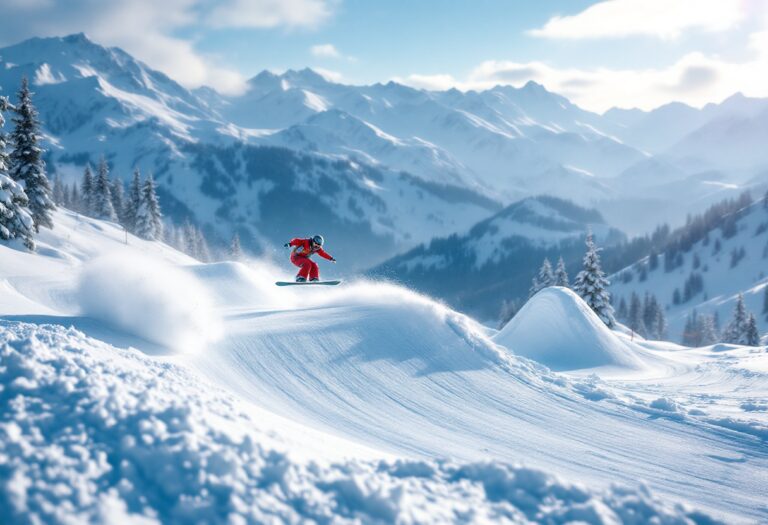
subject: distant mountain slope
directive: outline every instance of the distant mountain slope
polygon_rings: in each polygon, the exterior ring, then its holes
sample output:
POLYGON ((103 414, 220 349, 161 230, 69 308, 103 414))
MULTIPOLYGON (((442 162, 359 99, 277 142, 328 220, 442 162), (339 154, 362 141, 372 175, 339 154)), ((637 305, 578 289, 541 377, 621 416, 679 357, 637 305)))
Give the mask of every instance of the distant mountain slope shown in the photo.
MULTIPOLYGON (((61 175, 66 182, 79 181, 86 163, 95 164, 103 154, 109 162, 115 176, 128 180, 134 168, 155 173, 165 214, 176 221, 188 218, 202 225, 214 238, 227 239, 237 230, 249 250, 263 250, 296 235, 307 235, 321 231, 335 241, 336 253, 347 271, 368 266, 435 236, 458 231, 500 209, 500 203, 457 179, 424 170, 424 178, 392 170, 363 152, 365 147, 387 148, 387 136, 357 121, 355 132, 366 129, 354 162, 339 154, 350 153, 324 142, 319 149, 297 141, 272 141, 295 149, 269 147, 267 140, 259 146, 245 146, 257 133, 234 125, 222 116, 216 94, 204 91, 194 94, 118 49, 104 48, 80 34, 61 38, 34 39, 0 50, 0 93, 11 96, 24 75, 31 79, 49 151, 47 157, 50 175, 61 175), (378 147, 365 144, 366 140, 380 140, 378 147), (370 248, 359 250, 362 242, 370 242, 370 248)), ((413 141, 410 148, 400 148, 407 157, 410 150, 434 152, 427 144, 413 141)), ((316 95, 306 94, 312 105, 312 116, 322 106, 316 95)), ((272 108, 286 118, 291 113, 285 108, 272 108)))
POLYGON ((722 327, 730 320, 737 295, 743 292, 747 308, 756 315, 761 334, 768 330, 768 314, 765 310, 765 296, 768 285, 768 207, 763 200, 739 209, 729 209, 725 215, 709 213, 706 223, 694 221, 688 228, 672 234, 665 250, 657 255, 647 257, 612 276, 611 292, 617 305, 623 299, 628 302, 634 292, 642 299, 646 293, 654 294, 666 311, 669 325, 669 337, 679 341, 688 315, 695 310, 698 314, 718 316, 722 327))
POLYGON ((599 213, 554 197, 531 197, 513 204, 493 216, 478 223, 465 234, 438 238, 394 258, 371 270, 372 275, 387 277, 444 300, 455 307, 487 320, 496 320, 503 301, 526 296, 533 276, 544 258, 548 257, 555 262, 560 255, 571 265, 580 259, 584 251, 583 240, 587 230, 593 231, 601 244, 610 245, 623 240, 624 234, 606 225, 599 213))

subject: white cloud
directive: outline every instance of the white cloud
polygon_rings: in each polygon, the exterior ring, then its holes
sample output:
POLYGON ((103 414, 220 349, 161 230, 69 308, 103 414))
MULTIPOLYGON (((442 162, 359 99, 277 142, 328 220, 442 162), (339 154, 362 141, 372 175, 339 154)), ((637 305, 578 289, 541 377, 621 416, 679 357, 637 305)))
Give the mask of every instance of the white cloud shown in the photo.
POLYGON ((224 93, 240 93, 246 88, 245 77, 236 70, 218 65, 217 57, 207 56, 196 50, 193 39, 178 36, 182 30, 198 30, 204 26, 261 28, 270 27, 310 27, 323 22, 331 13, 335 0, 231 0, 221 5, 213 5, 213 0, 98 0, 34 0, 28 2, 14 1, 6 5, 0 20, 0 44, 8 44, 34 36, 58 36, 83 31, 100 44, 119 47, 189 88, 208 85, 224 93))
POLYGON ((640 35, 666 39, 677 38, 684 30, 697 29, 710 32, 724 31, 732 28, 746 17, 749 4, 747 0, 604 0, 589 7, 576 15, 552 18, 541 28, 528 31, 530 35, 547 38, 570 39, 581 39, 634 36, 640 35))
POLYGON ((675 100, 698 106, 723 99, 739 91, 749 96, 768 97, 768 76, 764 75, 768 67, 768 30, 750 34, 751 48, 754 54, 750 59, 742 62, 728 62, 718 57, 695 52, 686 55, 668 67, 643 69, 573 68, 557 68, 542 62, 521 62, 491 60, 483 62, 473 69, 466 79, 461 80, 448 75, 413 75, 395 80, 415 87, 434 90, 443 90, 453 87, 464 90, 475 89, 487 89, 500 84, 520 87, 530 80, 543 84, 550 90, 563 95, 582 107, 596 111, 603 111, 615 106, 651 109, 675 100))
POLYGON ((210 14, 210 23, 215 27, 268 28, 284 26, 285 27, 315 27, 331 16, 332 10, 328 0, 228 0, 223 4, 214 8, 210 14))
POLYGON ((313 56, 320 58, 339 58, 342 56, 333 44, 320 44, 311 46, 310 51, 313 56))

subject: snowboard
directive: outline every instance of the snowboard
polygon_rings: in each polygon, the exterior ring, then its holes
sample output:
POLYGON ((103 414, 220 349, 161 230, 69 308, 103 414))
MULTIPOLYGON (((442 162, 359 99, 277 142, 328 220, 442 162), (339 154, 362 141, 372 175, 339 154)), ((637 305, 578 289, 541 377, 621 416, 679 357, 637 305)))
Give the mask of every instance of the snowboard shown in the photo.
POLYGON ((316 285, 322 285, 331 286, 340 284, 343 281, 339 280, 328 280, 326 281, 303 282, 287 281, 278 281, 274 283, 278 286, 293 286, 316 285))

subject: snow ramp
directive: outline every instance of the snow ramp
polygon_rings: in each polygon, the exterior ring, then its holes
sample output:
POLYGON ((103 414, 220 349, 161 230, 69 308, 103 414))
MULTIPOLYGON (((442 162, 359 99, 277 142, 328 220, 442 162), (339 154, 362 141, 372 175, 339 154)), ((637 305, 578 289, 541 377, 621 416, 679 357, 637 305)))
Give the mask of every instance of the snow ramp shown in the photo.
POLYGON ((448 457, 464 461, 504 460, 558 472, 586 483, 607 487, 612 481, 633 485, 643 479, 659 492, 693 502, 720 515, 768 518, 761 506, 764 485, 755 479, 755 472, 768 468, 768 451, 747 436, 732 435, 666 418, 648 418, 648 414, 580 393, 574 383, 529 360, 521 358, 485 336, 482 328, 470 319, 424 297, 394 286, 363 282, 333 289, 308 290, 282 298, 276 306, 268 306, 266 298, 257 309, 234 304, 223 312, 226 337, 199 354, 181 356, 201 374, 256 405, 293 421, 386 453, 413 458, 448 457), (708 495, 718 493, 716 504, 708 495))
POLYGON ((569 289, 562 287, 550 287, 542 290, 529 300, 511 321, 494 337, 494 341, 511 349, 517 354, 539 362, 556 371, 565 371, 603 367, 617 367, 629 369, 640 369, 645 366, 640 356, 641 350, 630 342, 623 340, 608 328, 579 296, 569 289))

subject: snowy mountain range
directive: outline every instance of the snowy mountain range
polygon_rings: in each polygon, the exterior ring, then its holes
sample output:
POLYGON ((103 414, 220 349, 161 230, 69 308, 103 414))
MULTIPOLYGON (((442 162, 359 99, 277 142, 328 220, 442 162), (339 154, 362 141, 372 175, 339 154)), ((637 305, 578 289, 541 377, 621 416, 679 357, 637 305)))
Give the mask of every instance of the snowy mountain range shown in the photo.
POLYGON ((250 79, 245 95, 226 98, 207 88, 190 91, 117 48, 104 48, 81 34, 58 38, 36 38, 0 50, 0 92, 10 96, 24 74, 30 78, 50 149, 48 167, 68 181, 79 179, 84 164, 105 155, 116 175, 127 179, 135 166, 156 173, 163 207, 174 220, 189 218, 223 240, 237 230, 247 248, 265 250, 285 239, 277 220, 293 218, 292 234, 305 227, 323 231, 339 245, 339 256, 354 269, 373 264, 436 237, 462 232, 517 199, 542 194, 565 197, 600 210, 608 223, 630 234, 643 233, 663 221, 681 221, 688 213, 744 188, 764 186, 768 154, 756 146, 764 139, 766 101, 737 96, 699 110, 675 103, 650 112, 614 109, 601 116, 581 109, 532 81, 519 89, 502 85, 483 92, 428 92, 392 82, 361 87, 336 83, 309 69, 278 74, 265 71, 250 79), (366 238, 375 248, 359 258, 360 250, 351 250, 366 238))

